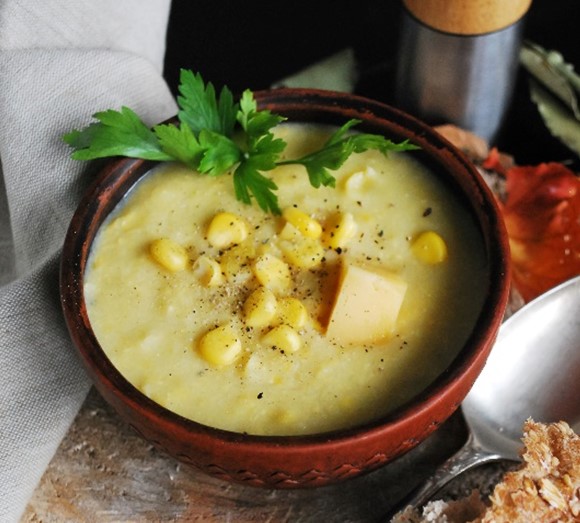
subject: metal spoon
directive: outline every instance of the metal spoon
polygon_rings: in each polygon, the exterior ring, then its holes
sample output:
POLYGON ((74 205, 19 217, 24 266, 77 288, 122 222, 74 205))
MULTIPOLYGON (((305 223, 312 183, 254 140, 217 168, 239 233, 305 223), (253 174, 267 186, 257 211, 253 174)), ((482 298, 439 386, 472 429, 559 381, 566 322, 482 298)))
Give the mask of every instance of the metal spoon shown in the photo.
POLYGON ((482 372, 462 404, 462 409, 469 431, 468 440, 460 450, 440 466, 431 477, 400 504, 398 508, 423 506, 449 481, 465 471, 481 464, 502 459, 519 461, 523 422, 530 417, 539 422, 566 421, 576 432, 580 432, 580 276, 562 284, 530 302, 503 323, 494 347, 482 372))

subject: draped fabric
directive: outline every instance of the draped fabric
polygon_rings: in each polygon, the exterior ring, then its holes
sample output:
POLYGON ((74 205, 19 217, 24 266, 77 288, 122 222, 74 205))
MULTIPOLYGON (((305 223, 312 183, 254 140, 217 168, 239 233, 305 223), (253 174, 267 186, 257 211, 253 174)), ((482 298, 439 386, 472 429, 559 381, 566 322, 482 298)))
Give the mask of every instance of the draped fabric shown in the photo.
POLYGON ((82 193, 95 171, 95 165, 70 160, 70 151, 61 138, 64 133, 88 125, 94 112, 125 105, 131 107, 150 125, 176 113, 175 103, 162 75, 170 0, 80 0, 70 1, 4 0, 0 6, 0 426, 0 521, 7 523, 18 521, 43 473, 81 405, 90 385, 68 336, 60 307, 58 285, 58 266, 60 250, 68 224, 82 193))

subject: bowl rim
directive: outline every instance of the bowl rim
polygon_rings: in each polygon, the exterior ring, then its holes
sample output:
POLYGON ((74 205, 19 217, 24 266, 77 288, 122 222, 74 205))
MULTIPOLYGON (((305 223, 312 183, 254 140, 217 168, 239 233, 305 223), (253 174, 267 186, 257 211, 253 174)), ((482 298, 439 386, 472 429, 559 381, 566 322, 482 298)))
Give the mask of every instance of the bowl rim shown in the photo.
MULTIPOLYGON (((293 447, 304 450, 348 443, 354 438, 396 432, 399 427, 419 418, 445 395, 461 389, 462 398, 466 395, 471 385, 465 391, 462 376, 482 368, 491 349, 504 315, 509 296, 510 269, 508 236, 494 195, 468 158, 430 126, 408 114, 387 104, 358 95, 317 89, 291 88, 278 88, 253 92, 259 107, 284 115, 306 112, 326 115, 332 120, 343 123, 349 118, 363 119, 360 128, 389 124, 393 135, 407 136, 411 133, 427 156, 430 152, 461 169, 468 175, 464 181, 472 187, 476 202, 469 200, 479 214, 478 223, 483 216, 488 220, 487 229, 496 233, 492 241, 486 241, 489 271, 489 287, 482 308, 472 332, 448 368, 428 386, 409 401, 385 415, 354 427, 315 434, 297 435, 259 435, 236 432, 209 426, 186 418, 154 402, 122 376, 107 357, 91 328, 84 299, 83 278, 89 251, 97 226, 88 242, 84 242, 88 230, 87 219, 103 213, 114 191, 105 184, 111 179, 137 179, 160 162, 127 158, 115 158, 107 161, 86 189, 69 225, 63 245, 60 264, 60 298, 66 324, 73 342, 98 391, 107 389, 117 401, 142 412, 148 419, 169 424, 175 432, 182 431, 262 450, 293 447), (98 370, 99 380, 95 379, 93 368, 98 370)), ((115 185, 125 188, 124 194, 134 183, 115 185)), ((453 410, 460 406, 456 403, 453 410)))

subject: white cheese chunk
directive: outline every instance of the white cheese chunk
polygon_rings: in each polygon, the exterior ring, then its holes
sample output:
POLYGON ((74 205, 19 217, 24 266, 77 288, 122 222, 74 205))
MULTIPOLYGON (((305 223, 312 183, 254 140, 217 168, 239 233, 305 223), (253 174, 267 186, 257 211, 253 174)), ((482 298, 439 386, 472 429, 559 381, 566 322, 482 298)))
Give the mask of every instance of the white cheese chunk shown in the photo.
POLYGON ((397 275, 380 269, 359 267, 354 265, 344 264, 341 270, 341 274, 337 292, 327 328, 327 336, 333 340, 343 345, 366 344, 378 342, 393 335, 399 313, 407 288, 407 283, 397 275))

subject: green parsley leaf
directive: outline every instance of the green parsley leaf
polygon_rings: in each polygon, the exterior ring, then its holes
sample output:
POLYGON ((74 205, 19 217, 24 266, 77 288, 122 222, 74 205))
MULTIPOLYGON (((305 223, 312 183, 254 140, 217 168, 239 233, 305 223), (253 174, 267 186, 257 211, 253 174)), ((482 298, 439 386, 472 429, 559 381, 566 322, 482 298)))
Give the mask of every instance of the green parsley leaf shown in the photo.
POLYGON ((250 204, 252 194, 259 206, 265 211, 280 215, 281 211, 278 206, 278 200, 274 192, 278 188, 273 181, 263 175, 258 171, 270 171, 276 167, 278 158, 287 145, 284 140, 277 138, 268 130, 279 123, 281 117, 271 114, 268 110, 257 113, 251 111, 246 113, 242 102, 242 108, 239 117, 246 132, 247 142, 247 149, 243 159, 234 174, 234 182, 236 195, 240 201, 250 204))
POLYGON ((187 124, 196 135, 203 130, 211 131, 230 137, 233 132, 235 124, 238 105, 234 103, 231 91, 227 87, 223 87, 218 101, 212 82, 205 84, 200 74, 195 74, 191 71, 182 69, 180 75, 180 83, 178 89, 181 94, 177 99, 180 108, 178 115, 180 122, 187 124))
POLYGON ((221 134, 207 130, 202 130, 199 134, 199 142, 203 152, 201 161, 198 168, 201 173, 216 176, 222 174, 241 160, 241 151, 234 141, 221 134))
POLYGON ((272 113, 268 110, 264 110, 258 111, 256 102, 251 91, 247 90, 243 94, 240 103, 240 109, 237 114, 237 119, 244 131, 246 132, 249 143, 249 147, 252 147, 252 143, 268 132, 287 118, 272 113))
POLYGON ((161 147, 165 153, 193 169, 197 169, 204 151, 188 125, 182 125, 178 126, 169 124, 161 124, 154 127, 153 131, 156 135, 159 141, 161 147))
POLYGON ((163 151, 155 133, 144 124, 136 114, 129 107, 122 107, 121 111, 109 110, 97 113, 92 116, 100 121, 90 125, 82 131, 75 130, 63 136, 63 140, 75 149, 71 156, 78 160, 88 160, 116 156, 123 156, 153 160, 166 161, 171 160, 172 156, 163 151))
POLYGON ((334 133, 331 136, 328 140, 325 146, 330 146, 338 142, 344 138, 349 130, 353 127, 361 123, 361 120, 355 119, 351 119, 344 124, 334 133))
POLYGON ((274 191, 277 191, 277 185, 269 178, 260 173, 261 159, 259 156, 253 156, 241 162, 234 172, 234 186, 236 198, 246 204, 251 204, 253 196, 262 210, 276 214, 281 213, 278 203, 278 199, 274 191))
POLYGON ((250 205, 253 199, 264 211, 280 214, 275 182, 264 174, 279 165, 296 164, 305 166, 312 187, 334 186, 336 181, 331 172, 341 167, 351 154, 376 149, 386 154, 390 151, 405 151, 419 148, 406 141, 396 144, 379 135, 348 132, 361 121, 350 120, 334 133, 321 149, 298 159, 281 161, 280 157, 286 146, 285 141, 272 133, 272 129, 285 120, 282 116, 274 114, 268 110, 259 110, 253 94, 249 89, 243 92, 239 103, 235 103, 231 91, 224 86, 218 98, 212 83, 204 83, 202 76, 187 70, 181 70, 178 101, 180 125, 160 124, 149 129, 131 109, 122 106, 121 111, 109 110, 94 114, 96 122, 81 130, 75 130, 63 136, 63 140, 73 148, 72 159, 89 160, 118 155, 160 161, 178 160, 203 175, 216 176, 233 171, 234 190, 238 200, 250 205))
POLYGON ((236 116, 237 120, 245 131, 248 127, 248 121, 251 116, 257 112, 257 104, 254 98, 253 93, 249 90, 245 90, 242 94, 240 100, 239 109, 236 116))
POLYGON ((351 119, 333 134, 326 143, 323 148, 298 159, 282 161, 279 165, 297 164, 302 165, 306 168, 311 185, 317 189, 320 185, 335 187, 336 180, 328 171, 339 169, 352 153, 361 153, 374 148, 385 154, 391 151, 404 151, 419 148, 406 141, 396 144, 380 135, 368 134, 363 133, 346 136, 347 132, 361 121, 351 119))
POLYGON ((264 171, 268 171, 274 169, 278 164, 277 160, 278 160, 280 153, 282 153, 286 146, 286 142, 279 138, 275 138, 272 133, 268 133, 255 141, 252 148, 248 153, 248 157, 253 159, 257 168, 264 171))

